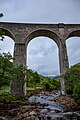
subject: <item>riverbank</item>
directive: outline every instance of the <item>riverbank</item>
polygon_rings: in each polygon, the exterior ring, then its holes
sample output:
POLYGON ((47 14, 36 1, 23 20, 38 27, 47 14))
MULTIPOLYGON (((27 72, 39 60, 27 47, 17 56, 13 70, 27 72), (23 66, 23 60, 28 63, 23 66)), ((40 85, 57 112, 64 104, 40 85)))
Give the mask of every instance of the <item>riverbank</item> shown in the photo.
POLYGON ((35 117, 36 119, 36 117, 40 119, 40 120, 43 119, 43 115, 39 112, 39 109, 43 109, 43 106, 42 105, 38 103, 39 104, 28 104, 22 105, 18 104, 20 105, 16 104, 17 105, 16 107, 14 103, 14 105, 12 104, 8 104, 6 105, 6 103, 2 109, 0 107, 0 120, 30 120, 35 117), (8 105, 8 110, 7 108, 8 105), (6 108, 4 107, 6 106, 6 108))
POLYGON ((36 94, 36 98, 35 95, 34 97, 35 93, 32 97, 31 95, 31 100, 35 100, 35 102, 30 102, 28 98, 18 98, 17 100, 11 101, 7 101, 3 99, 2 101, 0 98, 0 120, 52 120, 54 117, 54 120, 60 119, 65 120, 73 120, 75 117, 75 120, 79 120, 80 116, 80 113, 75 111, 77 110, 76 109, 78 105, 77 104, 73 99, 67 96, 59 96, 59 92, 57 91, 50 92, 46 91, 42 91, 42 92, 36 94), (59 104, 63 104, 65 106, 63 106, 59 104), (37 101, 39 100, 40 102, 37 101))
POLYGON ((78 103, 76 102, 75 102, 74 98, 72 98, 69 96, 58 96, 54 98, 54 101, 59 103, 65 106, 68 112, 69 111, 76 111, 80 110, 80 107, 78 103))

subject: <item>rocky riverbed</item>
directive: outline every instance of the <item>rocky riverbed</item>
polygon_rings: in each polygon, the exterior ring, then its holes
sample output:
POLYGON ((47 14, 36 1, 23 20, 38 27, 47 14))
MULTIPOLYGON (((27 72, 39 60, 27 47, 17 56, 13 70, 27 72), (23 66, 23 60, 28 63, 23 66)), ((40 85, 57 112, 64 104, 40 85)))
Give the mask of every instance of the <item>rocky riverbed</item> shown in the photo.
POLYGON ((6 104, 0 103, 0 120, 80 120, 80 113, 79 108, 77 112, 77 108, 78 107, 77 103, 74 101, 75 100, 67 96, 60 96, 59 97, 60 93, 59 91, 55 92, 45 92, 43 91, 37 94, 38 95, 33 95, 28 98, 26 98, 29 102, 25 104, 26 103, 22 104, 19 102, 14 102, 10 104, 11 103, 6 104))

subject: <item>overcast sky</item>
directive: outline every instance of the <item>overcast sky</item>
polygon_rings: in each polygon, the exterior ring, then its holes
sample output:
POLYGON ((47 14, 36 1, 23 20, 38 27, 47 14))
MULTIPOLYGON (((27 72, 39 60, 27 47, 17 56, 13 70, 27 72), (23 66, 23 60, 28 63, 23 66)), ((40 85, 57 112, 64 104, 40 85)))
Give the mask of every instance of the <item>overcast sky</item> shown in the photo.
MULTIPOLYGON (((52 24, 59 23, 69 23, 73 24, 75 23, 80 24, 80 0, 0 0, 0 12, 3 12, 5 17, 1 18, 0 17, 0 21, 13 22, 38 23, 54 23, 52 24)), ((44 37, 40 36, 42 37, 37 37, 35 38, 29 43, 28 48, 28 62, 27 66, 32 69, 36 71, 38 71, 38 73, 45 75, 58 75, 60 71, 59 68, 59 67, 58 48, 55 42, 53 42, 50 38, 44 37)), ((68 54, 70 66, 80 62, 80 38, 76 37, 72 38, 69 38, 66 43, 67 45, 68 54)), ((9 52, 13 53, 13 41, 8 37, 6 37, 4 41, 5 42, 0 42, 1 53, 2 52, 4 52, 11 51, 9 52)))

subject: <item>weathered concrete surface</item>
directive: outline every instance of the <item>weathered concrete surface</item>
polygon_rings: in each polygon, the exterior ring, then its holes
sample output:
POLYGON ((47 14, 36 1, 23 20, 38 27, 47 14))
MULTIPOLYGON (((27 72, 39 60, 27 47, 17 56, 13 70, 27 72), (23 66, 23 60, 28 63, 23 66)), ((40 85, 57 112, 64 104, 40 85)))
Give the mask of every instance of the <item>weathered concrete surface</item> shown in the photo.
MULTIPOLYGON (((66 41, 69 37, 76 36, 80 36, 80 24, 62 24, 64 23, 56 24, 37 24, 21 23, 12 23, 4 22, 0 22, 0 29, 3 29, 5 35, 9 36, 10 37, 14 40, 15 44, 14 51, 14 64, 19 65, 21 64, 26 65, 26 47, 31 40, 36 37, 41 36, 45 36, 50 38, 54 41, 55 41, 58 46, 59 53, 59 57, 60 73, 61 73, 65 72, 69 67, 68 58, 67 54, 66 41)), ((22 91, 26 91, 21 89, 22 88, 19 81, 20 80, 13 82, 11 89, 12 93, 14 94, 18 93, 16 94, 26 94, 22 91)), ((63 79, 61 82, 61 89, 63 94, 65 94, 65 82, 63 79)))

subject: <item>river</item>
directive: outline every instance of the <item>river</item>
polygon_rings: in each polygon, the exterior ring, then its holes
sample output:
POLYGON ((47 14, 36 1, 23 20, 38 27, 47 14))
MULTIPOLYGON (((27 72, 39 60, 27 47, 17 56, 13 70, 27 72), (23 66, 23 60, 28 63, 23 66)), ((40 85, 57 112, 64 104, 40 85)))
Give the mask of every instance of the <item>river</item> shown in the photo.
MULTIPOLYGON (((78 111, 73 112, 67 111, 66 110, 65 106, 62 105, 54 101, 54 99, 55 97, 60 95, 60 91, 54 92, 45 92, 44 91, 40 92, 38 95, 34 95, 30 96, 28 100, 30 101, 28 102, 35 103, 40 103, 40 104, 45 106, 41 109, 39 109, 39 111, 42 115, 43 113, 44 119, 45 120, 80 120, 80 112, 78 111)), ((37 116, 36 116, 34 120, 37 120, 37 116)))

